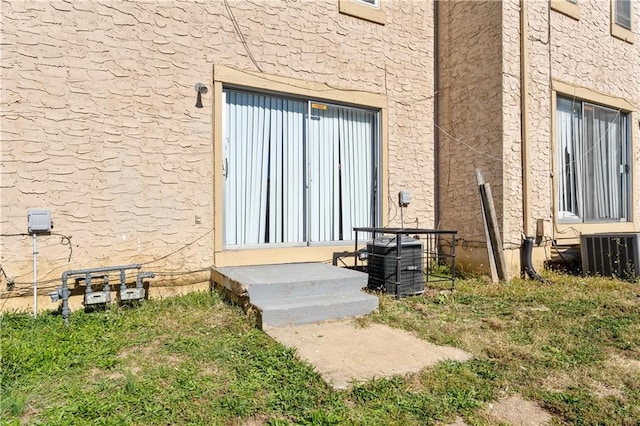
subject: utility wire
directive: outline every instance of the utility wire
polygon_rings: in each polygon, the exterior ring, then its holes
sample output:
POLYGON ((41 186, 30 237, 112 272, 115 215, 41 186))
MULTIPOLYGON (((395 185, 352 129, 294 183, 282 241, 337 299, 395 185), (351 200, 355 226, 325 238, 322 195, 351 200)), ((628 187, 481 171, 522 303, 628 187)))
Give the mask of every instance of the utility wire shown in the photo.
POLYGON ((69 253, 68 262, 69 264, 72 257, 73 251, 73 246, 71 242, 71 240, 72 236, 69 236, 57 233, 53 233, 50 235, 60 236, 61 238, 60 244, 64 246, 68 246, 69 248, 69 253))
POLYGON ((224 0, 224 4, 227 11, 231 20, 235 30, 249 57, 257 69, 262 73, 263 71, 251 52, 247 42, 237 21, 229 4, 228 0, 224 0))
POLYGON ((186 271, 153 271, 155 275, 162 276, 175 276, 186 275, 203 272, 209 272, 211 269, 211 267, 206 267, 201 269, 186 271))
POLYGON ((145 262, 140 265, 148 265, 152 263, 154 263, 167 258, 187 248, 203 238, 208 235, 212 233, 214 229, 212 227, 210 230, 196 239, 177 249, 159 258, 146 262, 145 262))
MULTIPOLYGON (((213 232, 213 227, 209 231, 189 243, 165 255, 147 262, 142 263, 141 265, 148 265, 167 258, 187 248, 213 232)), ((61 242, 63 245, 70 245, 70 251, 69 262, 70 260, 72 251, 71 240, 70 241, 71 236, 67 236, 62 234, 50 234, 63 237, 61 242), (65 244, 64 241, 68 242, 65 244)), ((199 270, 180 272, 160 272, 157 274, 163 274, 167 275, 171 274, 178 275, 205 271, 211 269, 207 267, 199 270)), ((56 278, 37 282, 38 285, 57 282, 61 279, 56 278)), ((29 234, 1 234, 4 236, 29 236, 29 234)), ((14 285, 30 285, 33 283, 23 282, 15 282, 14 285)))
MULTIPOLYGON (((8 292, 6 296, 5 300, 0 307, 0 311, 2 311, 4 307, 7 302, 8 298, 11 294, 15 288, 15 283, 12 283, 11 287, 8 287, 8 292)), ((1 264, 0 266, 0 270, 2 274, 7 281, 8 285, 9 283, 9 278, 6 272, 2 266, 1 264)))
MULTIPOLYGON (((68 264, 72 257, 73 251, 73 247, 71 241, 72 236, 59 233, 48 233, 44 236, 57 236, 61 237, 60 245, 67 246, 69 247, 69 251, 68 264)), ((33 235, 28 233, 8 233, 4 234, 0 234, 0 236, 5 237, 19 237, 17 236, 25 237, 29 237, 33 235)))

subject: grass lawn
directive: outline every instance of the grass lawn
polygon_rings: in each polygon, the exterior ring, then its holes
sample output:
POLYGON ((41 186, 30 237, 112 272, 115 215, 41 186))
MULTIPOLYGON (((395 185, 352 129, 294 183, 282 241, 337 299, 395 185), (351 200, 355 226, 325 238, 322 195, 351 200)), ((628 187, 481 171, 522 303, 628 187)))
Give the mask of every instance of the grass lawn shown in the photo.
POLYGON ((223 302, 217 294, 195 293, 183 297, 147 302, 134 309, 115 308, 104 312, 72 312, 70 328, 65 328, 61 317, 51 312, 34 319, 27 314, 5 314, 1 320, 1 383, 0 416, 3 424, 250 424, 445 424, 460 416, 469 424, 492 424, 483 411, 489 402, 513 393, 535 401, 551 413, 558 424, 640 425, 640 285, 617 281, 550 275, 547 284, 517 280, 509 284, 493 285, 480 280, 458 280, 454 295, 431 289, 422 296, 397 300, 381 295, 381 310, 358 321, 363 327, 374 321, 411 331, 433 343, 455 346, 472 353, 476 359, 465 363, 445 362, 412 375, 376 380, 339 392, 327 386, 310 366, 296 360, 294 352, 278 344, 253 326, 252 320, 239 309, 223 302))

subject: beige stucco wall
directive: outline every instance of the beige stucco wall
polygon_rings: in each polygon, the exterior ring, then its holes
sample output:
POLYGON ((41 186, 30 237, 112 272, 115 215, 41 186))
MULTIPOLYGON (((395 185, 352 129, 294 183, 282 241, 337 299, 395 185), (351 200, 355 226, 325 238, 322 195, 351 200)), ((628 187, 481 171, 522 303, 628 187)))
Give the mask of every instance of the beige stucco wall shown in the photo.
MULTIPOLYGON (((440 133, 440 198, 442 226, 458 229, 460 237, 468 241, 458 252, 460 260, 486 270, 486 249, 482 246, 485 239, 473 169, 481 168, 492 187, 507 260, 513 275, 519 268, 518 248, 522 232, 535 237, 538 219, 544 220, 544 236, 533 254, 539 268, 550 252, 551 238, 563 244, 577 243, 580 232, 598 232, 640 229, 640 135, 638 118, 640 105, 640 42, 629 43, 611 35, 611 3, 599 0, 578 2, 578 19, 567 14, 576 13, 576 7, 565 8, 565 0, 554 3, 551 10, 549 2, 525 2, 526 11, 525 44, 521 47, 520 0, 508 0, 501 2, 483 1, 445 2, 440 5, 438 42, 441 74, 439 93, 441 126, 448 134, 440 133), (559 87, 567 95, 588 96, 587 100, 622 107, 632 112, 633 182, 633 223, 564 226, 555 220, 553 119, 555 95, 559 87), (522 145, 521 51, 525 56, 524 65, 526 100, 526 145, 522 145), (523 148, 528 161, 522 166, 523 148), (529 226, 524 229, 525 217, 529 226), (523 173, 527 184, 523 186, 523 173)), ((640 7, 634 4, 632 21, 636 35, 640 24, 640 7)))
MULTIPOLYGON (((578 242, 575 238, 581 232, 605 232, 615 230, 636 230, 640 229, 640 161, 640 129, 638 125, 640 102, 640 40, 636 38, 635 43, 629 43, 613 36, 611 28, 611 3, 606 1, 591 0, 579 2, 579 20, 554 10, 549 11, 548 6, 541 2, 528 2, 529 16, 529 74, 531 79, 530 94, 532 106, 529 116, 533 126, 529 136, 535 163, 533 168, 540 170, 532 175, 533 217, 551 218, 550 237, 567 243, 578 242), (552 177, 548 170, 554 171, 552 120, 555 109, 552 89, 562 87, 558 94, 581 97, 585 96, 587 100, 618 108, 618 103, 625 109, 632 112, 631 125, 633 158, 632 171, 632 189, 635 199, 632 205, 632 223, 607 224, 575 226, 558 225, 554 217, 556 196, 552 191, 552 177), (553 87, 552 82, 561 82, 566 84, 553 87)), ((633 31, 637 34, 640 27, 640 5, 632 1, 632 19, 633 31)))
MULTIPOLYGON (((132 2, 56 1, 6 1, 2 1, 1 35, 1 203, 0 224, 2 233, 25 233, 27 209, 41 207, 52 209, 56 232, 72 236, 73 256, 68 263, 69 252, 56 235, 39 238, 38 273, 40 281, 55 280, 67 269, 150 261, 172 254, 144 268, 156 271, 186 271, 211 266, 214 262, 213 246, 214 236, 214 153, 213 68, 217 65, 258 72, 236 32, 229 11, 223 1, 156 1, 132 2), (195 109, 195 83, 207 84, 210 92, 203 97, 204 109, 195 109)), ((381 95, 387 99, 386 124, 388 172, 384 188, 394 201, 400 189, 410 189, 413 196, 407 219, 421 226, 433 226, 433 4, 421 1, 382 2, 383 25, 338 12, 339 0, 287 2, 286 1, 228 1, 249 50, 265 76, 279 76, 381 95)), ((4 270, 18 282, 17 291, 28 287, 32 272, 31 238, 25 237, 1 237, 0 261, 4 270)), ((392 224, 400 223, 392 204, 385 214, 392 224)), ((317 249, 308 251, 307 260, 326 260, 317 249)), ((235 263, 251 263, 257 260, 245 255, 235 263)))
POLYGON ((461 263, 487 264, 486 250, 478 249, 478 245, 485 240, 485 236, 475 173, 475 169, 480 169, 486 181, 490 183, 499 220, 502 230, 504 181, 503 170, 504 154, 502 138, 503 131, 502 108, 503 101, 502 78, 502 6, 500 2, 490 1, 461 2, 451 1, 438 3, 438 41, 439 81, 438 90, 440 131, 439 135, 440 225, 441 229, 455 229, 464 241, 457 253, 461 263), (471 254, 466 250, 479 252, 471 254))

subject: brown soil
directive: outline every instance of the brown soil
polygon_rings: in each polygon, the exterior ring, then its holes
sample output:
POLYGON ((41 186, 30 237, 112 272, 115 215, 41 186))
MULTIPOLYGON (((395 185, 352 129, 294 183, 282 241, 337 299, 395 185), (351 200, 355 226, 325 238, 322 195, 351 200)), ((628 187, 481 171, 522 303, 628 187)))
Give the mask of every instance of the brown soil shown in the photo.
POLYGON ((502 399, 489 405, 486 411, 487 415, 498 422, 505 423, 514 426, 536 426, 549 425, 552 419, 551 415, 534 402, 525 400, 519 395, 514 395, 502 399))

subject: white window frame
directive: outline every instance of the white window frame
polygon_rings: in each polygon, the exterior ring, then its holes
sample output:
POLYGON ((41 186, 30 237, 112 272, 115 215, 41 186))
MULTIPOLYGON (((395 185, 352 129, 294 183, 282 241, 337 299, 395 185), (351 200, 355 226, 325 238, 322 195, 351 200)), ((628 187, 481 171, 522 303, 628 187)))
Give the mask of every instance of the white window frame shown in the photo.
POLYGON ((632 30, 632 5, 631 0, 614 0, 614 10, 615 14, 614 19, 615 24, 619 26, 628 30, 632 30), (628 17, 623 17, 628 19, 628 25, 625 23, 621 23, 618 18, 619 16, 619 7, 622 2, 627 2, 629 9, 629 13, 628 17))
POLYGON ((380 9, 380 0, 370 0, 372 1, 366 0, 351 0, 357 3, 360 3, 373 8, 380 9))
MULTIPOLYGON (((556 175, 558 180, 556 197, 558 201, 556 215, 560 224, 583 223, 605 223, 632 222, 632 157, 631 112, 595 103, 558 94, 556 98, 556 175), (612 219, 587 217, 586 211, 596 211, 595 205, 589 203, 585 198, 596 198, 595 190, 586 187, 594 183, 586 181, 622 174, 620 178, 620 198, 613 203, 618 202, 620 206, 620 218, 612 219), (611 136, 610 131, 617 131, 620 137, 626 140, 617 139, 621 146, 620 151, 615 153, 619 157, 619 162, 598 173, 593 171, 594 165, 601 165, 606 163, 603 159, 593 159, 594 153, 601 152, 602 144, 606 142, 603 138, 611 136), (592 127, 588 128, 585 109, 598 110, 615 114, 614 119, 618 124, 617 130, 611 123, 595 142, 588 140, 586 134, 592 134, 597 131, 592 127), (560 103, 571 102, 571 117, 569 118, 566 111, 561 111, 560 103), (569 154, 566 150, 567 142, 562 143, 562 138, 571 138, 569 154), (576 215, 570 208, 565 210, 567 203, 572 204, 578 211, 576 215), (564 181, 571 182, 572 190, 566 191, 564 181), (567 178, 567 175, 571 176, 580 175, 576 178, 567 178), (565 147, 565 153, 561 150, 565 147)), ((605 196, 602 192, 599 197, 610 198, 619 194, 608 191, 605 196)), ((611 180, 601 181, 601 185, 611 187, 611 180)))
POLYGON ((580 5, 577 0, 550 0, 550 8, 553 10, 576 20, 580 20, 581 14, 581 9, 580 5))
POLYGON ((618 7, 620 0, 611 0, 610 22, 611 28, 611 35, 632 45, 635 41, 635 35, 633 29, 635 24, 633 15, 634 1, 629 1, 629 26, 627 27, 626 23, 620 23, 618 20, 618 7))
POLYGON ((386 25, 386 15, 382 6, 381 0, 375 0, 371 1, 365 0, 338 0, 338 9, 341 14, 348 15, 360 19, 368 21, 382 25, 386 25))

